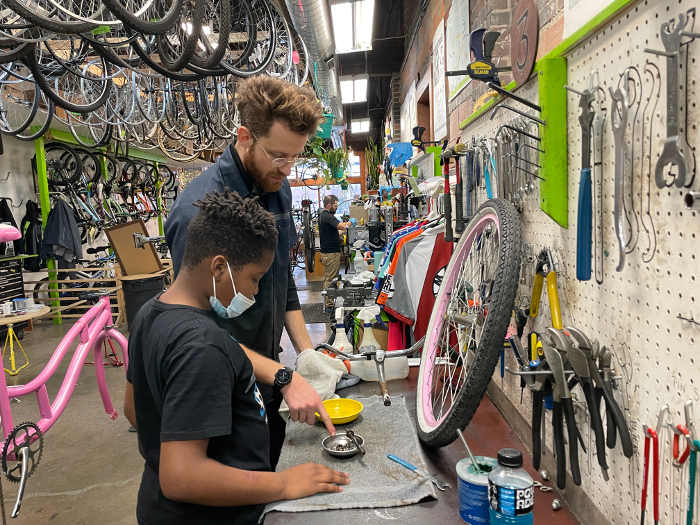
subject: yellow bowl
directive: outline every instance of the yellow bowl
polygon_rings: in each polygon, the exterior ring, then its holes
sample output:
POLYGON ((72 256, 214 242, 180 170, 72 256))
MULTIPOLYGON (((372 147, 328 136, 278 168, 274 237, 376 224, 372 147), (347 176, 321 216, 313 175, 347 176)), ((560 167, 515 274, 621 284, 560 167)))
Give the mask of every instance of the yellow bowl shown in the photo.
MULTIPOLYGON (((363 410, 363 404, 357 400, 346 398, 339 398, 337 399, 331 399, 323 401, 323 404, 331 419, 331 422, 335 425, 348 423, 355 420, 363 410)), ((316 413, 317 418, 320 420, 320 415, 316 413)))

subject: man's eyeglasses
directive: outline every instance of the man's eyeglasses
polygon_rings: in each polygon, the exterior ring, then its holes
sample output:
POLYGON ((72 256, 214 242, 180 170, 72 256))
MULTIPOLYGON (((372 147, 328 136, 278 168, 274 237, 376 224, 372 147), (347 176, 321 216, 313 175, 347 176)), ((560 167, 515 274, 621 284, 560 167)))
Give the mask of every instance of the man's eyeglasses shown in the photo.
POLYGON ((270 160, 275 167, 279 168, 283 167, 293 164, 301 157, 297 155, 291 158, 286 156, 278 157, 273 156, 257 139, 257 138, 253 136, 256 140, 262 150, 265 154, 270 160))

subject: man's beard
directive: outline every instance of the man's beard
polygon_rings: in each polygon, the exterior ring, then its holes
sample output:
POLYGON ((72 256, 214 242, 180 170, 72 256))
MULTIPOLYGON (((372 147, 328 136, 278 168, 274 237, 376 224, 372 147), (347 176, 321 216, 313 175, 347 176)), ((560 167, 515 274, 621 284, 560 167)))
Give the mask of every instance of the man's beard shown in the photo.
POLYGON ((247 172, 255 182, 258 187, 264 192, 271 192, 278 191, 281 187, 282 183, 278 183, 272 179, 278 176, 276 171, 266 172, 259 170, 252 158, 252 154, 248 154, 245 159, 242 159, 245 168, 247 172))

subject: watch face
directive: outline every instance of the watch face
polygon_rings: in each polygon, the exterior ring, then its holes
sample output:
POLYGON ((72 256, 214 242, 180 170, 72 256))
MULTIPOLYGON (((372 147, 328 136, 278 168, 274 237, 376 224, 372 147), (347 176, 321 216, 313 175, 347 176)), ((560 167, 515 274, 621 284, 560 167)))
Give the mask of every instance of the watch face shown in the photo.
POLYGON ((276 374, 275 381, 278 385, 282 386, 286 385, 290 383, 292 378, 292 372, 289 368, 284 368, 279 370, 276 374))

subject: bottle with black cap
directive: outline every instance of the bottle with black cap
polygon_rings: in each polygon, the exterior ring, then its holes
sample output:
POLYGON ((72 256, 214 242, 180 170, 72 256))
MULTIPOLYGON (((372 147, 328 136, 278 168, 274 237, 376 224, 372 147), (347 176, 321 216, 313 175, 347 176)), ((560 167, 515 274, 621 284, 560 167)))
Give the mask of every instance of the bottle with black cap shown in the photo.
POLYGON ((534 491, 533 481, 529 474, 522 467, 523 460, 521 452, 515 449, 505 448, 498 451, 498 467, 489 473, 489 477, 490 525, 533 525, 534 491))

